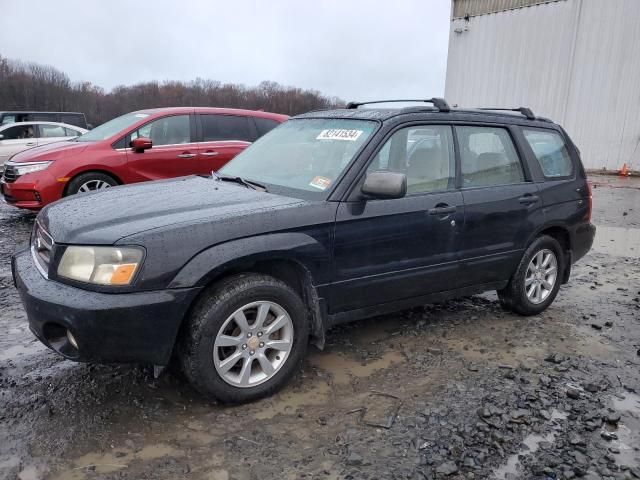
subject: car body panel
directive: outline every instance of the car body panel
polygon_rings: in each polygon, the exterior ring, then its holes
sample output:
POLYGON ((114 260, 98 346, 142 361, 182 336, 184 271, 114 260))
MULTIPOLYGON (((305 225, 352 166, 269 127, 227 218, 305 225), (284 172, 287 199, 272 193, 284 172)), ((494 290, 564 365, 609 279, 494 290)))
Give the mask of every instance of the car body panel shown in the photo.
MULTIPOLYGON (((197 295, 220 278, 277 263, 294 276, 299 268, 308 277, 310 294, 304 294, 312 318, 319 311, 320 331, 337 323, 463 295, 504 288, 527 246, 541 232, 561 232, 566 238, 567 267, 590 249, 595 232, 589 218, 590 193, 577 151, 566 136, 576 168, 570 178, 546 180, 531 153, 522 143, 521 127, 531 125, 563 132, 557 125, 544 120, 528 120, 521 116, 470 111, 436 112, 432 109, 363 111, 344 110, 308 113, 297 118, 359 118, 378 121, 380 126, 356 156, 324 200, 313 201, 261 191, 210 177, 192 176, 128 186, 66 199, 44 208, 37 219, 63 251, 66 244, 143 246, 146 256, 134 285, 116 291, 85 284, 72 285, 63 279, 39 277, 31 256, 24 252, 14 256, 14 274, 35 333, 40 336, 44 322, 53 321, 47 308, 63 316, 65 308, 56 295, 74 295, 67 325, 85 341, 92 335, 106 335, 113 348, 128 344, 115 329, 133 322, 139 335, 153 328, 163 328, 154 351, 136 342, 134 354, 121 356, 121 361, 167 362, 183 319, 197 295), (377 200, 364 198, 359 191, 368 162, 394 129, 417 122, 458 125, 496 125, 511 129, 527 177, 520 184, 462 188, 459 152, 456 148, 456 187, 450 191, 410 195, 395 199, 377 200), (454 205, 456 210, 445 215, 429 215, 430 209, 441 204, 454 205), (157 323, 159 299, 168 299, 166 323, 157 323), (102 323, 82 322, 83 317, 100 318, 102 323), (120 307, 119 297, 130 307, 132 314, 120 307), (537 198, 532 202, 521 200, 532 196, 537 198), (94 300, 99 309, 89 306, 94 300)), ((106 353, 89 338, 92 352, 81 350, 79 358, 118 360, 112 351, 106 353)))
POLYGON ((277 122, 284 122, 288 116, 265 112, 235 109, 196 107, 175 107, 139 111, 140 119, 102 141, 88 142, 65 141, 36 147, 12 156, 10 164, 44 161, 53 161, 48 168, 10 181, 5 180, 2 190, 6 202, 17 207, 38 210, 63 196, 70 181, 82 172, 101 172, 110 175, 119 183, 133 183, 209 172, 212 165, 218 168, 250 144, 244 141, 222 142, 201 144, 196 138, 195 115, 202 114, 265 118, 277 122), (128 136, 145 125, 161 118, 178 115, 190 115, 192 144, 158 145, 143 152, 136 152, 125 146, 128 136), (218 155, 210 155, 213 146, 218 155))

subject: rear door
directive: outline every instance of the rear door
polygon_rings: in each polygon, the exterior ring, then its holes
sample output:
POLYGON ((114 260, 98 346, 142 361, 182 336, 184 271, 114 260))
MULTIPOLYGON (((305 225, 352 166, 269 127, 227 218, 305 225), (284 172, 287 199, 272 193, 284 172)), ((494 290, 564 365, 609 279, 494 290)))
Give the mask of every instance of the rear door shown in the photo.
POLYGON ((339 205, 336 221, 334 255, 334 279, 330 301, 332 313, 356 309, 456 288, 459 281, 458 250, 460 246, 460 236, 464 223, 464 209, 462 195, 455 185, 455 159, 451 127, 442 125, 420 125, 398 129, 373 158, 367 171, 389 170, 407 174, 408 194, 401 199, 379 199, 344 202, 339 205), (418 130, 428 133, 428 141, 416 141, 418 130))
POLYGON ((184 114, 161 117, 153 120, 128 135, 126 142, 127 146, 133 139, 140 137, 150 138, 152 142, 152 148, 141 152, 136 152, 131 149, 127 150, 128 168, 133 182, 175 177, 199 173, 198 162, 198 145, 193 137, 193 115, 184 114))
POLYGON ((17 124, 0 131, 1 138, 0 139, 0 164, 4 164, 10 157, 21 151, 37 146, 36 129, 35 125, 29 124, 24 125, 17 124))
POLYGON ((530 172, 523 161, 523 155, 514 141, 515 132, 506 127, 472 125, 455 127, 461 161, 462 186, 465 208, 465 223, 461 253, 465 286, 507 280, 516 268, 528 240, 538 225, 542 224, 544 215, 543 208, 537 185, 532 181, 530 172))
POLYGON ((38 145, 42 145, 62 141, 67 140, 78 135, 76 134, 69 134, 70 130, 64 127, 59 125, 43 124, 37 124, 37 129, 38 145))
POLYGON ((249 117, 238 115, 200 114, 198 116, 200 131, 200 136, 198 169, 201 174, 209 174, 213 171, 217 171, 230 160, 247 147, 257 136, 254 124, 249 117))

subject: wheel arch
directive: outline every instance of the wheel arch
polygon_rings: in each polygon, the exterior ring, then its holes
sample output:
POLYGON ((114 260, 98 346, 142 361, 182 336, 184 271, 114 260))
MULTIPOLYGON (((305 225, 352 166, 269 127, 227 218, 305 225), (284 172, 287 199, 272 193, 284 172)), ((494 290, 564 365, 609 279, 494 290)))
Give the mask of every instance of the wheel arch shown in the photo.
POLYGON ((323 349, 327 319, 325 302, 318 293, 318 285, 322 283, 323 273, 318 271, 318 265, 329 265, 329 252, 317 240, 303 233, 289 232, 246 238, 212 247, 194 256, 182 269, 171 282, 168 288, 181 288, 195 286, 201 287, 202 291, 193 301, 186 313, 182 323, 186 323, 193 308, 205 293, 228 278, 243 273, 257 273, 271 276, 285 283, 298 293, 307 309, 312 341, 318 348, 323 349), (238 256, 238 252, 243 252, 243 256, 238 256))
POLYGON ((552 237, 559 243, 563 250, 564 262, 563 275, 561 281, 563 285, 568 282, 570 276, 572 261, 572 243, 570 230, 566 225, 560 224, 551 224, 542 227, 532 235, 527 244, 527 248, 536 238, 545 235, 552 237))
POLYGON ((73 180, 75 180, 78 176, 89 173, 98 173, 110 176, 116 181, 118 185, 123 185, 124 183, 120 177, 111 171, 106 169, 100 168, 91 168, 75 172, 71 175, 65 185, 63 192, 63 197, 67 196, 69 186, 73 180))

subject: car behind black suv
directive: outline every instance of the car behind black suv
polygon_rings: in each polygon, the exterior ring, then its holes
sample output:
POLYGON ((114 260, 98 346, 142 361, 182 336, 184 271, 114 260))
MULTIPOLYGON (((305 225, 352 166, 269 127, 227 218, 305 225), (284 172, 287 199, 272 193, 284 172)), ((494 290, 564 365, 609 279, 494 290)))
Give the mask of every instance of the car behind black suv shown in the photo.
POLYGON ((227 402, 248 401, 271 393, 283 385, 300 365, 310 339, 322 348, 326 329, 336 324, 430 302, 496 289, 503 307, 523 315, 539 314, 549 306, 569 276, 571 265, 590 249, 596 229, 590 223, 591 195, 578 150, 561 127, 522 108, 511 112, 451 109, 443 99, 431 99, 432 106, 386 109, 358 108, 361 104, 349 104, 346 109, 313 112, 295 117, 269 133, 211 177, 196 176, 115 188, 62 200, 45 208, 37 218, 30 247, 13 256, 14 276, 34 334, 50 348, 75 361, 144 362, 166 366, 175 355, 189 380, 203 393, 227 402))

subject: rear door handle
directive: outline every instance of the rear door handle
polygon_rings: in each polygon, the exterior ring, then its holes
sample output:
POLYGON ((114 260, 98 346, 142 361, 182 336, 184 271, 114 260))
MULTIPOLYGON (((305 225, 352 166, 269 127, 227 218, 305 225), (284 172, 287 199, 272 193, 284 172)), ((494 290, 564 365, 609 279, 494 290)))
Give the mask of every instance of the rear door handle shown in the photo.
POLYGON ((201 155, 206 156, 215 156, 219 155, 219 152, 215 151, 209 151, 201 153, 201 155))
POLYGON ((535 195, 526 195, 524 196, 519 198, 519 202, 522 204, 527 204, 525 205, 536 203, 539 199, 539 197, 535 195))
POLYGON ((442 206, 438 207, 438 206, 428 210, 428 214, 431 215, 446 215, 454 213, 458 210, 455 206, 442 206))
POLYGON ((26 143, 26 146, 36 146, 36 143, 32 142, 28 142, 30 143, 26 143))
POLYGON ((192 153, 183 153, 176 156, 179 158, 191 158, 196 156, 196 154, 192 153))

